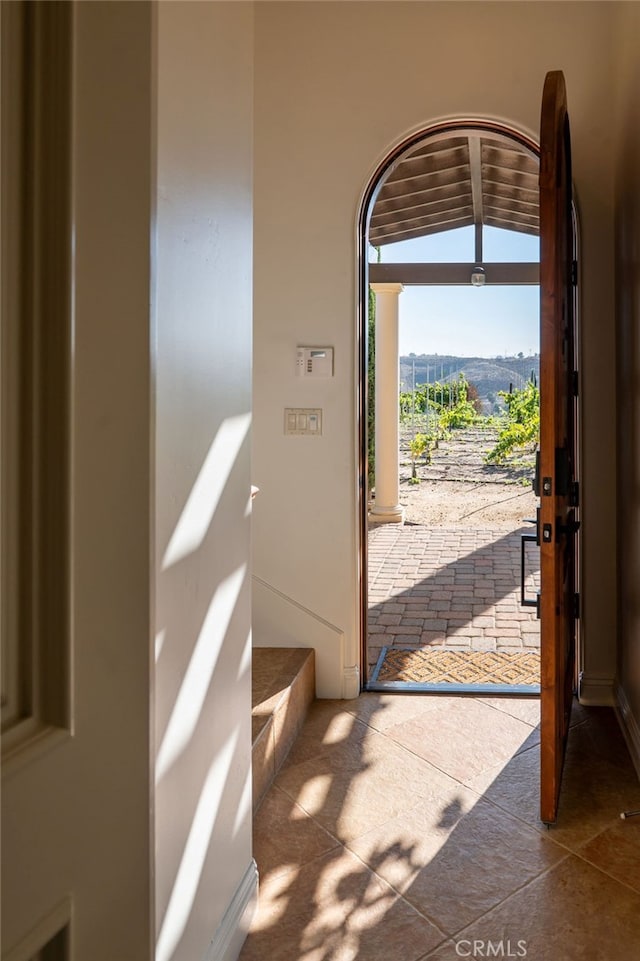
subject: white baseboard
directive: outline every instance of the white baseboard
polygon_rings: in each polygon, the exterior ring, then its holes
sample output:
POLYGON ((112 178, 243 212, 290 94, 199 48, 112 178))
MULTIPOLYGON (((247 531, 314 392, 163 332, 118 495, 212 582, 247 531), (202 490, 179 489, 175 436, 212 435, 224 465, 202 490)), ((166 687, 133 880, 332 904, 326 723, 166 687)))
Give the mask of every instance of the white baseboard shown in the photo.
POLYGON ((579 703, 588 706, 607 706, 616 707, 615 682, 615 677, 610 675, 590 674, 582 672, 579 679, 578 696, 579 703))
POLYGON ((360 672, 358 666, 345 667, 343 673, 343 699, 353 699, 358 697, 360 693, 360 672))
POLYGON ((250 924, 257 906, 258 890, 258 872, 256 862, 252 859, 217 930, 205 956, 205 961, 237 961, 241 950, 249 930, 250 924))
POLYGON ((630 754, 639 777, 640 777, 640 725, 638 720, 633 713, 624 689, 620 684, 616 684, 616 711, 630 754))

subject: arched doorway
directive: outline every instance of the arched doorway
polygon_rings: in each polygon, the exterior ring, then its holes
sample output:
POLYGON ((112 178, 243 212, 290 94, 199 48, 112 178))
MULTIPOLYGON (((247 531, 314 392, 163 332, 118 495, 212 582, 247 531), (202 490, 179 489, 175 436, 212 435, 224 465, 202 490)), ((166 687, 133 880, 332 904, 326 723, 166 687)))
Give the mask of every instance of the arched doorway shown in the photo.
MULTIPOLYGON (((377 288, 386 316, 385 325, 392 330, 388 344, 397 343, 397 297, 404 284, 538 284, 539 263, 487 262, 484 257, 483 230, 492 226, 536 235, 539 231, 538 210, 538 146, 532 139, 502 125, 477 121, 459 121, 430 127, 404 140, 387 156, 372 178, 363 201, 360 220, 359 362, 360 366, 359 418, 360 494, 362 660, 365 683, 370 660, 367 656, 367 536, 370 487, 366 480, 372 465, 371 436, 372 412, 367 394, 370 334, 367 301, 370 283, 377 288), (460 263, 369 264, 368 246, 432 234, 465 226, 474 230, 473 257, 460 263)), ((384 523, 403 520, 398 494, 398 437, 389 426, 394 419, 387 416, 382 430, 376 428, 376 493, 383 492, 372 509, 384 523)), ((387 373, 377 357, 376 364, 384 376, 379 385, 387 392, 386 411, 395 402, 397 411, 398 386, 391 369, 387 373)), ((377 411, 385 409, 377 392, 377 411)))

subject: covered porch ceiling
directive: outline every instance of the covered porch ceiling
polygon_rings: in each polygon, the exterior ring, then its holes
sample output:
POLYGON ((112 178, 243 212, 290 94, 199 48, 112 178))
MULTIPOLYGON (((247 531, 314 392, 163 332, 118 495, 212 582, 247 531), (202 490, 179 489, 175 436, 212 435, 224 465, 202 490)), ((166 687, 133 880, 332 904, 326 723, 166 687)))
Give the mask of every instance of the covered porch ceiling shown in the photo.
MULTIPOLYGON (((397 160, 379 191, 371 215, 368 238, 371 245, 376 247, 468 226, 475 227, 475 264, 484 266, 487 283, 538 283, 538 264, 483 264, 482 229, 485 225, 535 236, 539 235, 538 160, 525 146, 512 140, 479 130, 464 131, 454 134, 427 139, 397 160)), ((380 282, 399 280, 404 283, 469 283, 469 265, 370 264, 370 280, 380 282), (456 265, 464 269, 456 272, 456 265)))

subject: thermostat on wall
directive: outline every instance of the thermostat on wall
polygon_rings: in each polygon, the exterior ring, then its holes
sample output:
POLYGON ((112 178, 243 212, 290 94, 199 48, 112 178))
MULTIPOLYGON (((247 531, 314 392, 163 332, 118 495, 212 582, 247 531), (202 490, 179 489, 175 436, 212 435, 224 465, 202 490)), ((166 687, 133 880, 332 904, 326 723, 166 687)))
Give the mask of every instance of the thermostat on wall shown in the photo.
POLYGON ((299 376, 308 377, 329 377, 333 376, 333 347, 297 347, 296 354, 296 371, 299 376))

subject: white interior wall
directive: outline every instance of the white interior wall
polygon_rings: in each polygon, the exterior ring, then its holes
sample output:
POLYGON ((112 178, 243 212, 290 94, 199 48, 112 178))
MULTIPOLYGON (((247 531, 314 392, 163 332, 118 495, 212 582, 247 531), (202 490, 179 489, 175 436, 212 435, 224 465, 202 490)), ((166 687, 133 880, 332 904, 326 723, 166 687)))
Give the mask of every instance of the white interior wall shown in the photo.
POLYGON ((250 665, 249 448, 251 399, 252 181, 252 8, 251 4, 163 2, 157 5, 157 128, 156 393, 156 559, 156 705, 156 961, 184 961, 208 957, 226 961, 237 956, 256 891, 256 871, 251 855, 251 702, 250 665))
POLYGON ((607 3, 262 3, 256 5, 255 108, 254 439, 253 482, 262 489, 254 514, 254 572, 261 583, 254 596, 257 645, 277 644, 286 632, 291 603, 308 611, 309 630, 291 643, 307 644, 315 617, 344 634, 343 661, 334 663, 332 680, 317 691, 324 697, 353 693, 353 668, 358 658, 355 376, 356 218, 360 199, 375 165, 408 133, 443 118, 479 117, 498 119, 536 137, 544 76, 549 69, 562 69, 566 76, 573 136, 574 170, 581 219, 583 422, 583 614, 585 694, 590 700, 611 700, 615 667, 615 456, 613 392, 603 396, 596 386, 614 373, 611 157, 611 5, 607 3), (328 381, 305 381, 295 377, 294 354, 297 344, 334 346, 336 375, 328 381), (284 407, 322 407, 323 435, 317 438, 283 436, 284 407), (280 603, 265 602, 264 583, 279 593, 280 603))

